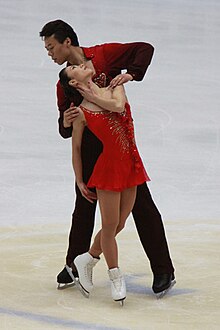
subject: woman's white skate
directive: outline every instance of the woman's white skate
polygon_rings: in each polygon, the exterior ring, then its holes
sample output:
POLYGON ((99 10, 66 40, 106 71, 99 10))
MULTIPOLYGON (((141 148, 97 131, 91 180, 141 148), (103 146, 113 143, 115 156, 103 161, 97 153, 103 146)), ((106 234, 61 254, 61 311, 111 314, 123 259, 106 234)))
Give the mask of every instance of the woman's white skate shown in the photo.
POLYGON ((78 272, 79 277, 76 283, 77 288, 78 288, 84 297, 89 298, 90 293, 93 289, 92 274, 94 266, 96 265, 99 260, 100 259, 94 258, 87 252, 78 256, 74 259, 74 263, 78 272))
POLYGON ((124 301, 126 298, 126 287, 123 275, 121 273, 119 268, 112 268, 114 269, 109 269, 108 272, 111 283, 111 292, 113 300, 120 303, 121 307, 122 306, 124 305, 124 301))

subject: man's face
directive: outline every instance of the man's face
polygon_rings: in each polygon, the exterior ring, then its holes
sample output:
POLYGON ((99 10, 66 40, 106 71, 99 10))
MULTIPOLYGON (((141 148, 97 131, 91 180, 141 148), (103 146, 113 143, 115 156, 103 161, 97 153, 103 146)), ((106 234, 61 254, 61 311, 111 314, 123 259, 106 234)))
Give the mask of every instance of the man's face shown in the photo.
POLYGON ((54 37, 55 36, 49 36, 51 37, 46 37, 44 40, 45 47, 48 53, 48 56, 50 56, 54 62, 60 65, 68 61, 68 57, 70 52, 69 49, 69 47, 71 44, 70 40, 67 38, 63 43, 59 43, 54 37))

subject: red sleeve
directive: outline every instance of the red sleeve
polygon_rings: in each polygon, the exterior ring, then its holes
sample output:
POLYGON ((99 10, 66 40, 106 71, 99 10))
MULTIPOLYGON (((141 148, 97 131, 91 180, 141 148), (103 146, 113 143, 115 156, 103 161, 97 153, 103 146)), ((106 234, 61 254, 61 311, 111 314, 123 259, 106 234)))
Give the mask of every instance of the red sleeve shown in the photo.
POLYGON ((154 48, 151 44, 143 42, 135 42, 131 43, 127 43, 123 44, 119 43, 114 43, 104 44, 104 56, 106 61, 109 68, 109 74, 113 77, 118 74, 122 70, 127 70, 127 73, 131 74, 134 80, 138 81, 142 80, 146 72, 149 65, 150 65, 154 50, 154 48))

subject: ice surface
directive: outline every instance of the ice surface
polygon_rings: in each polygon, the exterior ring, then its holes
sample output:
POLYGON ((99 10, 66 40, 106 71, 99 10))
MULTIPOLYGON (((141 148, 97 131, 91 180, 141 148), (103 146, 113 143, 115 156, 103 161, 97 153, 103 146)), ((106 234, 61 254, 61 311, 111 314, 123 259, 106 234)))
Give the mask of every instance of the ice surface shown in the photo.
MULTIPOLYGON (((116 307, 109 307, 104 316, 102 304, 106 297, 94 299, 101 319, 95 318, 95 330, 108 325, 113 329, 147 329, 146 323, 150 329, 219 329, 219 263, 218 258, 220 209, 219 205, 220 179, 219 171, 220 165, 220 104, 219 100, 220 80, 219 52, 220 48, 220 2, 216 0, 157 0, 84 1, 78 0, 12 0, 8 1, 0 0, 0 73, 1 77, 0 102, 0 208, 1 250, 3 273, 1 310, 3 329, 59 329, 64 328, 89 329, 89 318, 81 317, 84 305, 80 306, 81 296, 72 296, 72 291, 67 293, 54 292, 55 278, 63 263, 71 214, 74 203, 74 178, 72 173, 70 140, 64 140, 58 135, 55 85, 60 68, 49 59, 39 36, 39 31, 46 22, 60 18, 71 24, 78 34, 81 45, 85 46, 114 41, 122 42, 143 41, 152 43, 155 48, 155 54, 144 81, 127 83, 126 89, 135 120, 136 136, 141 154, 152 181, 149 186, 156 203, 162 213, 172 254, 179 277, 178 288, 173 290, 170 299, 155 303, 150 290, 151 278, 141 279, 146 270, 140 264, 134 265, 134 260, 129 260, 132 265, 129 292, 134 294, 126 307, 115 314, 116 307), (131 280, 134 268, 138 270, 134 287, 131 280), (61 309, 63 319, 57 320, 48 317, 56 317, 61 309), (126 315, 126 325, 120 322, 122 313, 126 315), (37 313, 41 313, 39 327, 36 327, 37 313), (45 280, 39 279, 42 268, 45 280), (72 320, 69 325, 64 322, 68 317, 72 320), (33 277, 25 275, 29 269, 33 277), (74 308, 74 300, 80 305, 74 308), (77 323, 78 318, 85 323, 77 323), (22 286, 28 282, 27 289, 22 286), (46 314, 49 321, 45 321, 46 314)), ((130 235, 137 241, 131 220, 127 226, 129 242, 124 239, 120 245, 130 248, 130 235)), ((134 242, 134 255, 141 253, 134 242)), ((90 309, 92 302, 85 302, 90 309)))

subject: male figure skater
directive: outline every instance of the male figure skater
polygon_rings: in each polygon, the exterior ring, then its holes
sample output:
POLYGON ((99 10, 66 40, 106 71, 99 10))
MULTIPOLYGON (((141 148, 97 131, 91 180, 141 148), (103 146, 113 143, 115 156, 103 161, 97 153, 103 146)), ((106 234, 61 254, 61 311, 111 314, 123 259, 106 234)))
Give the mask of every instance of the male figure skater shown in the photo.
MULTIPOLYGON (((116 86, 133 80, 140 81, 142 80, 151 62, 154 50, 153 46, 148 43, 141 42, 125 43, 110 43, 89 47, 80 47, 77 35, 69 24, 61 20, 57 20, 46 23, 39 34, 43 38, 45 47, 52 60, 59 65, 66 63, 69 65, 78 65, 83 63, 94 71, 93 81, 100 86, 108 86, 113 89, 116 86), (121 73, 122 70, 126 70, 126 73, 121 73)), ((137 187, 137 195, 134 207, 132 212, 136 227, 143 247, 150 261, 151 268, 153 273, 153 292, 159 296, 163 296, 175 283, 174 270, 170 256, 160 213, 153 201, 146 183, 137 187)), ((72 217, 72 225, 69 236, 69 245, 64 269, 57 275, 57 281, 59 284, 72 284, 78 275, 75 267, 73 261, 77 255, 82 254, 89 250, 93 230, 96 205, 96 201, 94 192, 87 190, 87 197, 93 200, 93 204, 84 198, 76 185, 76 197, 75 208, 72 217)), ((82 102, 82 96, 78 92, 71 98, 64 94, 59 81, 57 82, 57 99, 59 111, 59 132, 63 138, 68 138, 72 136, 72 123, 74 119, 78 114, 76 107, 82 102)), ((102 146, 99 140, 86 128, 83 135, 82 150, 82 154, 84 182, 87 182, 91 174, 96 161, 102 150, 102 146)))

